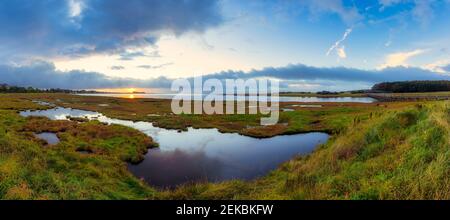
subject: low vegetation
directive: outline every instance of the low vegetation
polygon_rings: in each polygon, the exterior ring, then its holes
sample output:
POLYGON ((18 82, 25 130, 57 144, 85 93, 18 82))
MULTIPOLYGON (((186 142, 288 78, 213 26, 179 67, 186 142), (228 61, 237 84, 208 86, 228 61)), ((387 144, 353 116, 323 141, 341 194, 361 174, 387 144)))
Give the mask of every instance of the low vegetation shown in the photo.
POLYGON ((165 100, 135 99, 122 99, 99 97, 85 97, 61 94, 24 94, 0 95, 0 198, 7 199, 450 199, 450 102, 408 102, 361 104, 351 103, 321 103, 322 108, 303 108, 286 103, 281 107, 289 107, 295 111, 282 112, 280 124, 265 130, 257 126, 259 115, 199 116, 192 115, 172 116, 165 100), (174 126, 177 120, 184 125, 218 127, 223 131, 237 131, 255 136, 304 132, 313 130, 328 131, 334 133, 330 141, 308 156, 295 158, 287 162, 266 176, 253 181, 228 181, 220 183, 202 183, 185 185, 173 190, 163 191, 154 189, 132 175, 127 169, 127 163, 139 162, 149 147, 156 147, 151 138, 133 129, 117 125, 106 125, 96 121, 84 122, 76 121, 53 121, 40 117, 22 118, 17 111, 28 109, 44 109, 49 107, 38 105, 31 100, 49 101, 58 105, 102 112, 111 117, 136 120, 155 121, 161 125, 174 126), (55 132, 61 141, 55 145, 49 145, 44 141, 36 138, 34 133, 55 132))

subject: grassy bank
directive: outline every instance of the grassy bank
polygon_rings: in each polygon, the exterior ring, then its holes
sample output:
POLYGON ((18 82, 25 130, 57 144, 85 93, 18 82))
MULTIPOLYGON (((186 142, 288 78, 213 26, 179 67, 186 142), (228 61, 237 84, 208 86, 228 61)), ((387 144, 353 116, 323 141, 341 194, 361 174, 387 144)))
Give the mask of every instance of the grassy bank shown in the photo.
POLYGON ((258 180, 250 182, 234 181, 215 184, 208 183, 184 186, 174 191, 168 191, 160 195, 164 199, 335 199, 450 199, 450 102, 442 102, 416 106, 397 111, 388 111, 376 114, 364 122, 355 121, 344 133, 335 137, 325 145, 309 156, 289 161, 267 176, 258 180))

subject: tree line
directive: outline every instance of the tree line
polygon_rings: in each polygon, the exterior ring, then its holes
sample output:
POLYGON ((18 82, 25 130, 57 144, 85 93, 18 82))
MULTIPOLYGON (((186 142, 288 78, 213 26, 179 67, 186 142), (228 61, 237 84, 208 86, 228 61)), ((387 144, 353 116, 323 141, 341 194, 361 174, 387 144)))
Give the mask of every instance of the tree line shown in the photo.
POLYGON ((385 82, 377 84, 372 87, 372 92, 386 92, 399 93, 422 92, 433 92, 446 91, 450 91, 450 81, 444 80, 438 81, 413 81, 391 82, 385 82))
POLYGON ((0 84, 0 93, 92 93, 95 91, 81 90, 73 90, 56 88, 46 89, 41 89, 30 87, 11 86, 6 84, 0 84))

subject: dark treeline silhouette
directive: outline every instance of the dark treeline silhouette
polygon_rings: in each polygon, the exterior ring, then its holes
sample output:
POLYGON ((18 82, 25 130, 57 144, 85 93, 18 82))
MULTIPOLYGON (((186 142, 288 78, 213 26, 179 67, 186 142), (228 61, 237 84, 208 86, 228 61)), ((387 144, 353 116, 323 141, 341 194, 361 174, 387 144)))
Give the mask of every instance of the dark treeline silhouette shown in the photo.
POLYGON ((5 84, 0 84, 0 93, 93 93, 96 91, 80 90, 72 90, 55 88, 49 89, 39 89, 31 87, 26 87, 12 86, 5 84))
POLYGON ((324 91, 320 91, 316 93, 319 95, 337 95, 341 93, 338 92, 324 91))
POLYGON ((450 91, 450 81, 443 80, 441 81, 414 81, 392 82, 386 82, 377 84, 373 86, 372 90, 375 92, 391 92, 396 93, 419 92, 431 92, 446 91, 450 91))

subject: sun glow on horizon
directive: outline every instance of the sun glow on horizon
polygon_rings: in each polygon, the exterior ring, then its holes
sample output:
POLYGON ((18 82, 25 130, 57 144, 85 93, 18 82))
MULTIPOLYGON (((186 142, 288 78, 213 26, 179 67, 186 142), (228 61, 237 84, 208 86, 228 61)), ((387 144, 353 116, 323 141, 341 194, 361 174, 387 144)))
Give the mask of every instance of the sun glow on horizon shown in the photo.
POLYGON ((130 87, 126 88, 114 88, 96 89, 91 89, 99 92, 116 93, 122 94, 135 93, 157 93, 164 92, 166 91, 161 89, 155 88, 143 88, 130 87))

